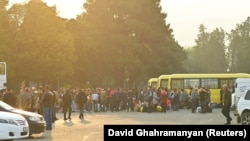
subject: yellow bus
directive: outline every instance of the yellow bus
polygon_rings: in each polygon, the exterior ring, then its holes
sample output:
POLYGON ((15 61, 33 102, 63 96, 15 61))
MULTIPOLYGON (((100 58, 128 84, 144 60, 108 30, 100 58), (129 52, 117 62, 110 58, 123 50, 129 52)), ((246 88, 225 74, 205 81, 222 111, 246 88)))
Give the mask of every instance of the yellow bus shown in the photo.
POLYGON ((250 74, 244 73, 219 73, 215 74, 172 74, 169 78, 169 80, 168 87, 172 89, 176 88, 177 89, 185 89, 188 93, 189 95, 190 91, 190 88, 193 87, 199 88, 203 87, 208 88, 211 92, 211 102, 214 103, 220 103, 220 90, 223 84, 226 84, 230 87, 228 88, 234 89, 234 86, 236 78, 250 78, 250 74))
POLYGON ((163 89, 168 88, 169 88, 170 84, 169 77, 170 79, 170 75, 164 74, 162 76, 161 74, 158 78, 157 88, 165 88, 163 89))
POLYGON ((148 87, 155 88, 157 87, 158 79, 159 78, 150 78, 148 81, 148 87))

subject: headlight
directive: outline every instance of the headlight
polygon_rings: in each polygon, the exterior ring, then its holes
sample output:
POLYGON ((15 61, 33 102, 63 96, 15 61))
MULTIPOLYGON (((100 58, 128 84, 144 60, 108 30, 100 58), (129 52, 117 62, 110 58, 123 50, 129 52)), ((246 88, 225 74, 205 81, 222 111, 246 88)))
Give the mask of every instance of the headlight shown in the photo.
POLYGON ((18 126, 18 125, 14 120, 10 119, 0 119, 0 123, 10 124, 18 126))
POLYGON ((40 121, 40 118, 36 116, 31 116, 30 118, 29 116, 29 120, 34 121, 40 121))

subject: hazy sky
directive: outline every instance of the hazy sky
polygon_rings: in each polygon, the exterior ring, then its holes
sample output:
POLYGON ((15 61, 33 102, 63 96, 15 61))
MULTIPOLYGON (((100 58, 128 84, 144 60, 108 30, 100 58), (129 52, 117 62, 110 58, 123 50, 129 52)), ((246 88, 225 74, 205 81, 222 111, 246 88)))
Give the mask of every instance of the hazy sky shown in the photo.
MULTIPOLYGON (((170 26, 173 30, 174 38, 178 41, 181 46, 187 47, 195 45, 195 40, 198 33, 198 29, 200 24, 204 24, 208 32, 210 32, 216 28, 223 28, 227 32, 229 32, 236 27, 236 24, 240 24, 246 20, 250 15, 250 0, 161 0, 161 5, 164 13, 167 13, 166 23, 170 23, 170 26)), ((55 4, 59 12, 59 16, 66 18, 75 18, 79 14, 83 12, 82 6, 85 0, 42 0, 47 2, 50 6, 55 4)), ((10 2, 22 2, 26 0, 10 0, 10 2)))

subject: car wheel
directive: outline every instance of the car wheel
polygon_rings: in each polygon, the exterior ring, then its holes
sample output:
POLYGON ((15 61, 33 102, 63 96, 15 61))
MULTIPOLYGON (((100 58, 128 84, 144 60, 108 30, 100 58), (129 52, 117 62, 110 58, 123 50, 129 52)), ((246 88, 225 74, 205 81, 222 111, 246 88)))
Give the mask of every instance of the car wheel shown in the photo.
POLYGON ((245 112, 242 114, 241 121, 242 125, 250 125, 250 112, 248 111, 249 112, 245 112))

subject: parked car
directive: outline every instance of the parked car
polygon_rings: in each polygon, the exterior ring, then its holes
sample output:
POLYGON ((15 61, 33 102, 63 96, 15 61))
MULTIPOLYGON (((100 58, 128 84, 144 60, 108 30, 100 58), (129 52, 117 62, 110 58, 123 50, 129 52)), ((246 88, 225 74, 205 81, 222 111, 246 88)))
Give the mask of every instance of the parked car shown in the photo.
POLYGON ((2 111, 0 111, 0 140, 9 140, 25 138, 29 136, 29 125, 26 119, 22 116, 18 114, 2 111))
POLYGON ((22 115, 27 121, 29 125, 29 133, 30 135, 35 134, 39 134, 44 132, 46 127, 46 123, 43 116, 39 114, 32 112, 30 112, 15 108, 2 101, 0 101, 0 111, 5 111, 13 113, 16 113, 22 115))
POLYGON ((250 90, 245 90, 240 97, 237 104, 236 109, 235 115, 237 116, 237 122, 242 124, 243 125, 250 125, 250 90))

